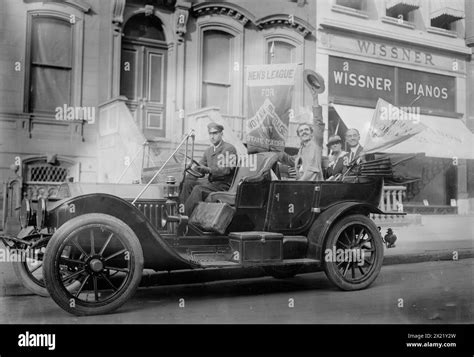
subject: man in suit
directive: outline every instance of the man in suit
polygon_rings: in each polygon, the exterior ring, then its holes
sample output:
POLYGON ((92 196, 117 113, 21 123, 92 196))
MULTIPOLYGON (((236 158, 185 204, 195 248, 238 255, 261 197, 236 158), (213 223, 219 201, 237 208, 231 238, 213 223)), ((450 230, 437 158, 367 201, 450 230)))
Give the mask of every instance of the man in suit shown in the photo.
POLYGON ((226 158, 231 158, 233 154, 235 157, 234 163, 236 163, 237 152, 234 146, 223 141, 223 126, 212 121, 208 126, 208 130, 211 146, 205 151, 203 156, 195 170, 203 174, 208 174, 208 178, 207 182, 201 182, 189 177, 185 178, 180 196, 180 202, 184 204, 185 214, 190 216, 195 207, 200 201, 204 201, 211 192, 222 191, 227 191, 230 187, 232 181, 235 168, 227 164, 226 158))
POLYGON ((374 160, 374 155, 372 154, 367 155, 363 155, 363 147, 359 144, 360 138, 360 134, 358 130, 353 128, 347 130, 345 137, 346 141, 346 145, 348 148, 348 165, 356 158, 358 163, 363 162, 374 160))

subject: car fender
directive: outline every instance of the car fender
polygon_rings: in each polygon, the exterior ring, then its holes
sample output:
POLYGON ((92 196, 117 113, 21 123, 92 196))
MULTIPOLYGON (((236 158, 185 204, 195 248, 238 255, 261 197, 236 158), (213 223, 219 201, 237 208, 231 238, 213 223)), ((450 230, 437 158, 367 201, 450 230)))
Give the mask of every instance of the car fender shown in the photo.
POLYGON ((348 214, 362 214, 367 216, 371 213, 382 213, 384 212, 372 205, 361 202, 351 201, 349 202, 344 202, 335 204, 329 207, 320 214, 318 216, 313 223, 308 234, 308 246, 307 257, 310 258, 320 260, 322 263, 323 255, 323 247, 325 239, 329 231, 336 221, 337 221, 348 214))
POLYGON ((119 219, 126 223, 135 233, 141 244, 146 268, 158 270, 165 270, 188 269, 199 266, 197 264, 187 261, 176 253, 161 237, 158 231, 136 207, 123 199, 112 195, 100 193, 93 193, 70 198, 59 201, 48 211, 47 226, 58 228, 69 220, 82 215, 90 213, 101 213, 110 215, 119 219))

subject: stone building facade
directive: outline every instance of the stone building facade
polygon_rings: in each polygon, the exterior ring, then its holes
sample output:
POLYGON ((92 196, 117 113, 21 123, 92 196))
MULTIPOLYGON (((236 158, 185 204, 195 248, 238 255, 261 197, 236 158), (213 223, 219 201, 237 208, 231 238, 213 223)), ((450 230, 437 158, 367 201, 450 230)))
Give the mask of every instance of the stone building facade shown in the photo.
POLYGON ((473 159, 472 134, 468 129, 472 124, 472 47, 472 29, 466 29, 474 16, 471 1, 413 1, 334 0, 317 2, 317 45, 316 68, 328 81, 328 90, 323 96, 329 124, 329 134, 333 134, 337 128, 339 134, 343 135, 345 127, 339 123, 358 128, 362 137, 366 134, 378 97, 400 107, 414 108, 424 121, 437 132, 432 141, 419 146, 406 147, 404 143, 386 151, 396 153, 425 152, 425 157, 415 158, 411 163, 413 170, 423 177, 420 181, 408 185, 404 204, 407 211, 434 213, 467 213, 473 209, 470 193, 472 189, 467 171, 469 158, 473 159))
MULTIPOLYGON (((311 97, 302 80, 303 68, 318 70, 327 80, 327 90, 321 98, 330 135, 334 130, 333 123, 340 115, 332 104, 348 107, 358 113, 373 107, 372 93, 336 87, 331 75, 347 62, 352 67, 362 66, 386 76, 393 76, 394 87, 412 75, 426 85, 438 86, 446 79, 450 100, 440 103, 421 100, 422 114, 457 122, 473 121, 473 79, 472 48, 473 41, 472 6, 469 1, 325 0, 274 0, 196 1, 174 0, 66 0, 62 1, 4 0, 0 9, 0 181, 6 180, 20 161, 25 171, 20 173, 29 184, 61 180, 66 176, 78 182, 132 182, 140 179, 145 168, 159 165, 188 131, 203 117, 219 118, 227 122, 229 135, 242 139, 247 108, 244 74, 247 65, 296 62, 299 71, 292 106, 296 115, 290 123, 289 147, 297 145, 294 129, 311 104, 311 97), (367 96, 364 100, 357 98, 358 93, 367 96), (446 2, 451 10, 444 11, 446 2)), ((434 176, 412 198, 419 203, 426 195, 433 204, 448 206, 451 197, 456 199, 458 208, 468 212, 473 189, 467 175, 473 168, 462 158, 455 169, 446 166, 444 160, 430 159, 421 162, 434 176), (455 187, 448 185, 454 179, 455 187)), ((399 93, 392 92, 394 104, 405 104, 399 93)), ((198 136, 198 143, 205 145, 206 139, 198 136)))
MULTIPOLYGON (((139 178, 144 165, 140 151, 147 151, 147 159, 158 165, 194 123, 195 116, 204 113, 223 117, 238 137, 242 135, 246 106, 244 82, 245 65, 295 62, 302 74, 303 67, 315 69, 315 25, 316 2, 278 0, 221 2, 161 0, 104 0, 27 1, 5 0, 0 10, 0 137, 0 180, 5 180, 11 173, 10 166, 19 160, 37 166, 53 155, 60 166, 66 166, 73 180, 88 182, 116 182, 126 165, 134 161, 121 182, 131 182, 139 178)), ((305 92, 301 74, 295 90, 294 105, 298 109, 310 103, 310 94, 305 92)), ((35 179, 28 168, 23 174, 30 182, 35 179)), ((38 179, 50 180, 46 173, 38 179)))

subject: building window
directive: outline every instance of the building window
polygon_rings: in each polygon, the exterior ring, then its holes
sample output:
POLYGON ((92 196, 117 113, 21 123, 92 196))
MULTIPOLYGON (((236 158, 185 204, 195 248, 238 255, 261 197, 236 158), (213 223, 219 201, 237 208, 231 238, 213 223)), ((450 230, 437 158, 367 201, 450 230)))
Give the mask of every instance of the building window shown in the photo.
POLYGON ((403 22, 413 22, 413 13, 410 11, 400 11, 388 10, 387 8, 386 15, 386 16, 394 18, 398 20, 403 20, 403 22))
POLYGON ((281 41, 271 41, 267 43, 267 63, 270 64, 295 63, 296 61, 295 46, 285 42, 281 41))
POLYGON ((365 10, 364 5, 365 0, 336 0, 336 5, 337 5, 354 9, 355 10, 363 11, 365 10))
POLYGON ((123 31, 124 36, 128 38, 141 39, 146 39, 158 41, 165 41, 165 37, 161 21, 157 17, 153 16, 147 16, 144 14, 139 14, 134 16, 128 20, 123 31))
POLYGON ((444 2, 440 2, 431 4, 430 21, 431 28, 432 27, 450 31, 456 31, 456 27, 455 25, 457 21, 462 19, 465 17, 463 8, 460 4, 455 2, 451 3, 447 7, 444 2))
POLYGON ((73 104, 72 103, 73 69, 73 29, 71 23, 65 19, 51 16, 33 16, 29 19, 31 20, 29 37, 30 39, 29 80, 27 84, 28 91, 27 112, 54 112, 55 108, 73 104))
POLYGON ((409 21, 412 22, 414 18, 414 10, 419 9, 419 0, 386 0, 386 16, 394 18, 405 21, 409 21))
MULTIPOLYGON (((273 35, 266 38, 266 47, 265 58, 266 64, 270 64, 303 63, 304 59, 304 54, 303 43, 298 41, 294 38, 290 38, 287 34, 280 34, 278 35, 273 35)), ((303 68, 302 66, 296 66, 295 86, 294 87, 291 109, 293 109, 294 115, 290 116, 290 122, 297 120, 297 116, 301 111, 304 105, 304 99, 303 68)))
POLYGON ((207 30, 203 32, 202 55, 202 86, 201 107, 207 107, 214 106, 219 107, 222 114, 230 114, 232 106, 232 66, 234 54, 233 49, 234 36, 226 32, 218 30, 207 30))
POLYGON ((434 27, 450 31, 454 31, 456 30, 456 26, 455 25, 457 20, 452 21, 451 19, 444 20, 437 19, 433 20, 432 18, 431 21, 431 27, 434 27))

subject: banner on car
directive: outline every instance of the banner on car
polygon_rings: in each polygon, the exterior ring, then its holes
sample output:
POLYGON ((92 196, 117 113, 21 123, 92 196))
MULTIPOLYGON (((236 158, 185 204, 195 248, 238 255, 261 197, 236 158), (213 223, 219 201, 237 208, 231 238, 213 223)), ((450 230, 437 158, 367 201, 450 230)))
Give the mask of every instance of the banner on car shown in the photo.
POLYGON ((248 113, 245 125, 245 139, 249 153, 268 151, 283 151, 288 133, 289 120, 295 82, 296 68, 296 64, 274 64, 270 65, 252 65, 246 67, 246 82, 248 97, 248 113))

